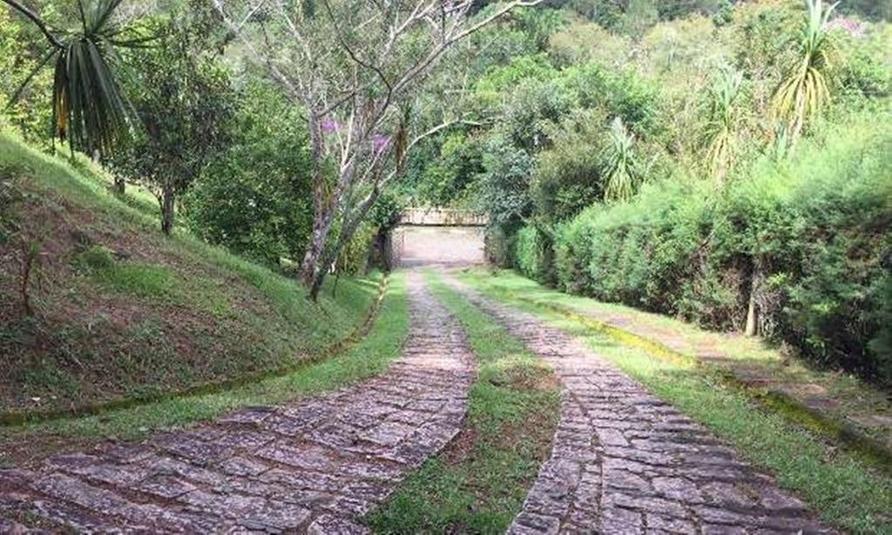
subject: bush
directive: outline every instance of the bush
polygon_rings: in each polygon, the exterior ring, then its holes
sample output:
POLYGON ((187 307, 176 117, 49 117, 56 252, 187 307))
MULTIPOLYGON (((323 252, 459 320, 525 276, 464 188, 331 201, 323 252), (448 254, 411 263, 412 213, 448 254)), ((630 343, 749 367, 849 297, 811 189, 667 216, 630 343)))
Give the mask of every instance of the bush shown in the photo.
POLYGON ((698 288, 687 283, 702 264, 699 258, 705 234, 702 223, 707 209, 708 190, 701 184, 667 180, 646 186, 632 204, 595 205, 563 228, 557 240, 558 276, 560 284, 569 291, 583 291, 604 300, 621 301, 631 305, 669 314, 684 314, 685 309, 694 308, 688 304, 698 292, 698 288))
MULTIPOLYGON (((890 296, 882 290, 890 272, 882 263, 892 252, 889 229, 892 224, 892 128, 865 120, 829 130, 823 139, 802 147, 794 161, 757 167, 750 181, 742 181, 730 190, 717 220, 736 223, 724 227, 732 232, 716 232, 716 248, 727 256, 746 256, 769 282, 759 296, 768 303, 762 307, 773 337, 787 342, 813 361, 859 371, 871 376, 878 375, 891 356, 869 350, 868 342, 881 334, 878 316, 890 296)), ((880 377, 890 382, 891 374, 880 377)))
POLYGON ((525 276, 543 283, 550 284, 555 282, 552 241, 545 233, 533 226, 526 226, 519 231, 514 242, 514 256, 517 267, 525 276))
POLYGON ((242 94, 236 118, 231 128, 232 144, 208 166, 184 199, 186 221, 191 230, 210 243, 225 246, 234 252, 271 266, 277 265, 282 257, 300 261, 312 224, 312 209, 310 170, 306 133, 298 111, 272 89, 257 83, 246 88, 242 94))
MULTIPOLYGON (((787 344, 815 363, 842 367, 882 381, 892 382, 892 358, 889 346, 890 259, 892 255, 892 181, 892 127, 865 120, 852 120, 799 147, 794 159, 778 162, 766 159, 719 193, 706 182, 670 180, 648 185, 631 203, 593 206, 557 229, 555 266, 559 285, 565 290, 682 317, 712 328, 739 329, 743 325, 751 289, 758 307, 760 329, 765 336, 787 344)), ((538 240, 528 228, 518 235, 517 266, 532 278, 548 270, 539 265, 538 240)))
POLYGON ((115 266, 115 261, 112 250, 99 245, 90 247, 77 255, 74 264, 81 270, 88 273, 95 272, 99 272, 113 269, 115 266))
POLYGON ((377 232, 377 227, 372 221, 361 224, 350 240, 343 248, 340 252, 336 261, 336 269, 338 273, 350 275, 362 275, 367 273, 372 244, 377 232))

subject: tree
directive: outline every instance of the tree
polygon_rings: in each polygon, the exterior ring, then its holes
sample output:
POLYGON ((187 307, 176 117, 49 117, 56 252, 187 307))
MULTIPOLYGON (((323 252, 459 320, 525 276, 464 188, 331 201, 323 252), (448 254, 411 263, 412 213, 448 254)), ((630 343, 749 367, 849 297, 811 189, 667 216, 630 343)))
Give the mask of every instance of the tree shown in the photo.
POLYGON ((628 201, 634 194, 637 186, 644 176, 634 150, 635 138, 627 129, 620 117, 616 117, 612 123, 609 134, 610 144, 604 172, 606 179, 604 190, 604 200, 613 200, 628 201))
POLYGON ((309 134, 313 179, 314 219, 312 233, 301 264, 300 276, 314 300, 331 264, 356 231, 383 190, 403 176, 407 155, 419 141, 464 119, 446 116, 440 124, 427 128, 418 121, 418 98, 430 73, 452 46, 517 7, 536 5, 540 0, 517 0, 488 8, 474 18, 468 17, 474 1, 400 0, 385 2, 353 2, 342 0, 322 0, 318 3, 277 3, 272 7, 260 0, 249 0, 246 4, 224 5, 224 0, 214 0, 214 5, 232 33, 239 35, 252 58, 260 64, 304 113, 309 134), (338 227, 337 239, 331 244, 330 233, 338 227))
POLYGON ((706 122, 704 136, 704 141, 706 148, 706 163, 717 182, 721 183, 724 179, 734 161, 738 148, 738 132, 741 115, 739 103, 741 96, 742 74, 727 67, 720 70, 715 80, 708 91, 706 105, 706 122))
POLYGON ((554 127, 553 142, 549 148, 538 155, 534 172, 532 192, 538 221, 543 225, 551 225, 569 219, 594 202, 601 199, 603 195, 602 159, 600 155, 606 112, 601 108, 576 109, 554 127))
POLYGON ((225 246, 234 252, 276 267, 282 258, 298 259, 305 249, 312 220, 312 201, 306 193, 310 188, 310 167, 305 126, 300 116, 275 87, 260 78, 239 90, 236 110, 227 127, 226 140, 228 146, 214 158, 183 199, 185 217, 193 232, 211 243, 225 246))
POLYGON ((799 53, 775 92, 772 104, 773 116, 785 123, 786 132, 792 140, 796 139, 802 131, 807 121, 816 116, 832 100, 828 77, 834 45, 833 39, 827 27, 827 23, 837 4, 824 7, 822 0, 805 0, 807 15, 803 23, 798 43, 799 53))
POLYGON ((417 203, 439 206, 447 206, 465 200, 470 186, 476 177, 482 170, 482 157, 479 139, 461 132, 454 132, 445 137, 439 144, 439 154, 425 154, 427 158, 426 165, 414 188, 414 196, 417 203))
POLYGON ((1 0, 14 10, 34 23, 46 38, 49 49, 22 83, 9 103, 14 103, 38 72, 52 60, 55 64, 52 96, 53 134, 61 140, 67 139, 72 149, 77 148, 91 154, 96 151, 105 154, 126 134, 129 124, 129 111, 125 96, 121 93, 116 68, 116 50, 139 47, 149 39, 129 38, 116 13, 122 0, 78 0, 78 24, 76 28, 61 32, 52 28, 35 12, 16 0, 1 0))
POLYGON ((132 104, 144 128, 134 133, 109 160, 112 167, 131 181, 142 183, 156 195, 160 206, 162 232, 169 235, 174 225, 176 200, 202 172, 212 157, 223 145, 224 123, 230 118, 231 96, 228 77, 224 69, 215 63, 213 56, 203 50, 193 39, 193 30, 182 23, 183 17, 171 17, 164 30, 161 45, 131 56, 128 83, 132 88, 132 104))

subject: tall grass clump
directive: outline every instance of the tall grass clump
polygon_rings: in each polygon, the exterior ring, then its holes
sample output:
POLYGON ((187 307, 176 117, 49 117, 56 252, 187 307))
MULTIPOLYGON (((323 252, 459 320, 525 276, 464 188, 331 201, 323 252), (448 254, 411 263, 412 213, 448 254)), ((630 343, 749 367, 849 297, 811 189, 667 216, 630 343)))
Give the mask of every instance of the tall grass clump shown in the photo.
POLYGON ((829 75, 835 47, 832 35, 828 30, 828 23, 837 4, 825 5, 822 0, 805 0, 807 15, 803 21, 798 40, 798 52, 787 73, 776 90, 772 104, 774 116, 786 123, 786 133, 793 139, 799 136, 808 121, 814 118, 831 101, 831 91, 829 75))

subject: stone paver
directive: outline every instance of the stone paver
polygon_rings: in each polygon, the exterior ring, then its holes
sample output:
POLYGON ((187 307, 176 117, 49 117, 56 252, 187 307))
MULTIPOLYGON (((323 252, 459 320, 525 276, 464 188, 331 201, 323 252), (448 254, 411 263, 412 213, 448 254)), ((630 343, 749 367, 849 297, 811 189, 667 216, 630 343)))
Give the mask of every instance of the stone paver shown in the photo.
MULTIPOLYGON (((864 398, 869 389, 858 389, 857 397, 845 389, 833 389, 833 381, 827 382, 819 376, 804 375, 778 361, 746 357, 746 353, 758 346, 756 340, 737 333, 702 332, 696 336, 649 319, 640 319, 654 314, 640 311, 621 311, 557 305, 556 310, 568 310, 605 325, 661 345, 676 353, 694 358, 707 365, 715 367, 738 382, 765 392, 782 395, 819 418, 827 419, 834 424, 842 423, 853 428, 852 430, 888 450, 892 450, 892 403, 878 391, 864 398)), ((522 298, 528 302, 542 304, 541 300, 522 298)), ((857 448, 859 439, 848 441, 857 448)))
POLYGON ((529 314, 484 297, 451 278, 448 282, 553 366, 563 385, 560 421, 554 438, 552 456, 544 463, 520 513, 508 533, 594 533, 617 534, 670 533, 828 533, 833 531, 819 524, 802 502, 778 489, 773 480, 739 459, 733 450, 714 437, 710 432, 655 396, 577 340, 529 314))
MULTIPOLYGON (((473 358, 459 323, 431 296, 418 275, 409 274, 411 327, 403 355, 383 375, 338 391, 285 406, 247 408, 229 414, 208 425, 157 435, 142 443, 109 443, 90 452, 58 455, 29 470, 0 469, 0 516, 22 510, 33 514, 18 519, 39 517, 83 531, 166 532, 299 532, 327 534, 365 532, 358 519, 390 494, 408 472, 444 447, 460 430, 467 408, 467 392, 474 377, 473 358)), ((23 526, 0 517, 0 532, 24 530, 23 526)))

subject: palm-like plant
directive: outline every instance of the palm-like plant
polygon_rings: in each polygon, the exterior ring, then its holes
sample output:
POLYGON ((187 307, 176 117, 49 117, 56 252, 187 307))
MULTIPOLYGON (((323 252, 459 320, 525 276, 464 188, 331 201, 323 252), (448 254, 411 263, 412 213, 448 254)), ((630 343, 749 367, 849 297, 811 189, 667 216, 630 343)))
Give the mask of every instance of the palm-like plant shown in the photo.
POLYGON ((54 59, 55 67, 52 99, 53 121, 53 136, 63 140, 67 139, 71 147, 93 152, 107 153, 122 134, 126 135, 130 114, 127 101, 121 91, 113 68, 117 47, 136 47, 147 40, 122 38, 123 29, 116 22, 114 13, 123 0, 77 0, 78 16, 78 28, 65 32, 55 32, 37 14, 15 0, 1 0, 37 25, 49 41, 49 49, 32 73, 27 77, 9 103, 14 103, 37 72, 54 59))
POLYGON ((799 40, 799 53, 795 63, 791 66, 787 75, 780 83, 773 97, 772 110, 775 118, 784 122, 790 137, 794 139, 801 133, 806 123, 817 114, 830 102, 829 73, 834 46, 832 37, 827 28, 828 21, 837 4, 833 4, 825 7, 822 0, 805 0, 807 16, 803 24, 799 40))
POLYGON ((708 118, 705 129, 706 159, 707 165, 719 183, 723 180, 734 160, 737 150, 739 111, 738 101, 740 97, 743 78, 742 74, 730 68, 726 67, 720 70, 717 79, 709 90, 706 113, 708 118))
POLYGON ((609 134, 610 145, 605 168, 605 174, 606 182, 604 190, 604 200, 616 200, 625 201, 631 199, 642 176, 640 172, 634 149, 635 138, 627 129, 620 117, 616 117, 612 122, 609 134))

